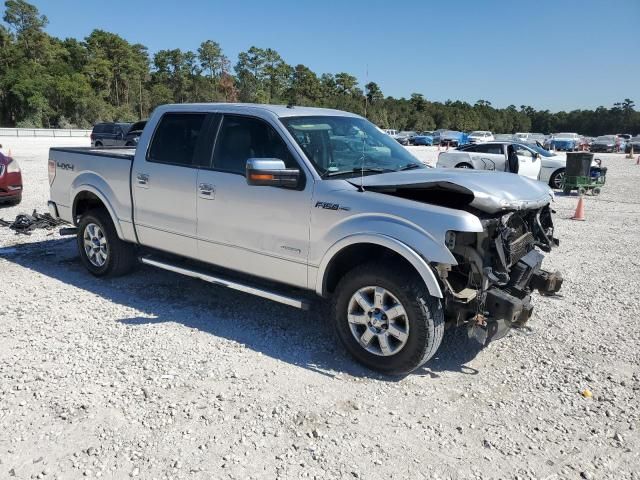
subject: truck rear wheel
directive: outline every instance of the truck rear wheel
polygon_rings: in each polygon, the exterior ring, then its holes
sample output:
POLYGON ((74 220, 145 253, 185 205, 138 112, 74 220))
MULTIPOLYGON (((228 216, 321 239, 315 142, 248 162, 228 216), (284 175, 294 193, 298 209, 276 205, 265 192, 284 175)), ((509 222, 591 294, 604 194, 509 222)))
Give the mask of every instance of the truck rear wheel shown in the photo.
POLYGON ((80 256, 82 262, 89 272, 98 277, 110 277, 122 275, 129 272, 136 265, 135 249, 133 245, 119 239, 113 223, 108 213, 102 209, 93 209, 82 216, 78 226, 77 243, 80 256))
POLYGON ((337 285, 332 304, 332 312, 336 334, 347 350, 354 358, 369 368, 388 374, 406 374, 421 366, 433 356, 441 343, 444 329, 444 317, 440 300, 430 295, 424 283, 415 272, 385 264, 373 262, 356 267, 345 275, 337 285))

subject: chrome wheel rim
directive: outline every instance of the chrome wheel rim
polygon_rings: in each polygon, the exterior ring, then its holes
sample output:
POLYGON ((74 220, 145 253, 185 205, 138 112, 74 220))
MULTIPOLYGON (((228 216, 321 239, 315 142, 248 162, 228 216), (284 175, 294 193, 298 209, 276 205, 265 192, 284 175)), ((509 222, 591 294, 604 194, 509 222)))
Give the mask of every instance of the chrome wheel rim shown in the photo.
POLYGON ((564 176, 565 176, 564 172, 561 172, 556 175, 553 183, 555 188, 558 189, 562 188, 564 184, 564 176))
POLYGON ((409 339, 409 320, 405 309, 398 299, 386 289, 378 286, 368 286, 360 289, 351 297, 348 306, 348 320, 351 333, 361 347, 370 353, 380 356, 393 356, 403 349, 409 339))
POLYGON ((84 230, 83 241, 84 251, 90 263, 96 267, 100 267, 104 266, 108 258, 107 247, 107 241, 100 226, 94 223, 88 223, 84 230))

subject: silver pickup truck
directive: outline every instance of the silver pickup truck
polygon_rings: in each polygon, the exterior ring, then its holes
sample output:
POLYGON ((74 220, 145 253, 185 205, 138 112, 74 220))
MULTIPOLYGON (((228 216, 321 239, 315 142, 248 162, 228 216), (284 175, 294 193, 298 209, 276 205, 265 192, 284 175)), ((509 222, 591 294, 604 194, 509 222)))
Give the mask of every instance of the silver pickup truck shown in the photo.
POLYGON ((532 314, 531 291, 554 294, 562 284, 562 276, 542 270, 543 252, 554 247, 550 189, 542 183, 508 173, 431 169, 419 162, 407 150, 363 118, 346 112, 316 108, 231 104, 183 104, 158 107, 146 125, 136 149, 51 148, 49 160, 50 213, 75 225, 66 231, 76 234, 80 259, 95 276, 124 275, 140 262, 301 308, 308 308, 312 292, 331 301, 331 319, 338 337, 354 358, 371 368, 387 373, 408 373, 426 362, 438 350, 446 323, 469 328, 469 333, 482 343, 501 336, 512 326, 522 326, 532 314))

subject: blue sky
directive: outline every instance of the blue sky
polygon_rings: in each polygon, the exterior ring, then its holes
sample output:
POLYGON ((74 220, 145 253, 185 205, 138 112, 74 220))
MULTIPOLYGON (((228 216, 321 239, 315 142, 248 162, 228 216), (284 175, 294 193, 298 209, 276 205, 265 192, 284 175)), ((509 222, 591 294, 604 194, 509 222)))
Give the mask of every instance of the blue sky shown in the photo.
POLYGON ((176 48, 195 50, 206 38, 218 41, 234 64, 238 53, 252 46, 275 49, 292 65, 303 63, 318 73, 345 71, 354 75, 364 84, 367 78, 377 82, 385 95, 408 97, 413 91, 423 93, 430 101, 487 99, 498 107, 527 104, 539 109, 562 110, 608 106, 629 96, 640 105, 640 0, 577 1, 557 0, 520 1, 516 0, 435 1, 325 0, 313 2, 301 0, 235 0, 133 1, 29 0, 50 18, 48 32, 59 37, 85 38, 95 27, 117 33, 130 41, 147 45, 151 53, 161 49, 176 48))

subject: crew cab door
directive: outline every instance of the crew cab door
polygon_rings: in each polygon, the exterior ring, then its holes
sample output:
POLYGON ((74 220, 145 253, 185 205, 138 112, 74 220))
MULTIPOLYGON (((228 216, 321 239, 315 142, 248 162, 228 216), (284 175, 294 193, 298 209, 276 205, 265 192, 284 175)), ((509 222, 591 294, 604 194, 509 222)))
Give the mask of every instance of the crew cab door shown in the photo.
POLYGON ((541 161, 533 151, 521 145, 514 144, 514 146, 519 162, 518 161, 519 167, 518 174, 535 180, 539 179, 541 167, 541 161))
POLYGON ((198 217, 197 231, 200 260, 216 265, 300 287, 307 288, 307 263, 309 239, 309 216, 313 185, 311 181, 306 181, 303 168, 295 159, 279 131, 264 120, 248 116, 224 114, 220 122, 211 166, 199 170, 197 203, 198 217), (276 158, 284 161, 287 167, 302 169, 302 181, 298 190, 268 186, 249 186, 246 180, 246 163, 249 158, 276 158))
POLYGON ((209 123, 207 113, 165 113, 160 119, 154 133, 148 150, 138 149, 136 154, 131 177, 134 206, 134 222, 140 244, 189 257, 197 258, 197 244, 196 235, 197 223, 196 208, 198 168, 200 161, 209 161, 211 140, 205 133, 209 123))

